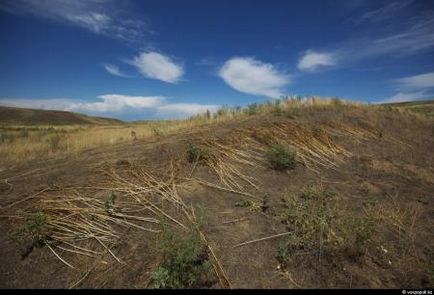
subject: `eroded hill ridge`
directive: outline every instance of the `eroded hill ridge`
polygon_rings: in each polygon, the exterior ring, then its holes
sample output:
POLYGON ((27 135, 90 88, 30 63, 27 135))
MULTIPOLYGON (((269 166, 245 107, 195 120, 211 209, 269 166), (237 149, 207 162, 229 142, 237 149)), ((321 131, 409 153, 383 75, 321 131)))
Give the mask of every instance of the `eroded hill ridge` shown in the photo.
POLYGON ((236 110, 224 108, 216 115, 208 114, 190 119, 190 125, 111 146, 99 147, 52 160, 42 167, 37 159, 0 172, 1 186, 2 236, 0 248, 2 260, 0 285, 5 287, 116 288, 331 288, 418 288, 433 286, 432 194, 434 190, 433 121, 427 116, 393 107, 369 106, 337 100, 288 100, 236 110))

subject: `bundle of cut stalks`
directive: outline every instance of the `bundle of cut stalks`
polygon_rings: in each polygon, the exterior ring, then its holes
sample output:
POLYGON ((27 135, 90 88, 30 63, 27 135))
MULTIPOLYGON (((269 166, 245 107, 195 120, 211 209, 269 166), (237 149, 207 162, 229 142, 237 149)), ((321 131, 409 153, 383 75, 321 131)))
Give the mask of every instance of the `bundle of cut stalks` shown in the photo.
POLYGON ((109 246, 115 242, 120 236, 117 228, 124 227, 133 227, 142 230, 152 232, 159 232, 154 226, 160 222, 155 217, 146 217, 136 214, 144 209, 136 203, 132 202, 113 202, 103 201, 93 197, 86 196, 74 190, 67 190, 63 194, 53 197, 40 198, 40 209, 45 219, 44 225, 50 237, 45 242, 52 252, 63 262, 72 268, 72 265, 66 262, 54 249, 59 249, 68 252, 92 257, 103 252, 93 250, 83 245, 90 245, 89 241, 96 241, 102 248, 102 250, 107 250, 119 263, 120 261, 110 250, 109 246))

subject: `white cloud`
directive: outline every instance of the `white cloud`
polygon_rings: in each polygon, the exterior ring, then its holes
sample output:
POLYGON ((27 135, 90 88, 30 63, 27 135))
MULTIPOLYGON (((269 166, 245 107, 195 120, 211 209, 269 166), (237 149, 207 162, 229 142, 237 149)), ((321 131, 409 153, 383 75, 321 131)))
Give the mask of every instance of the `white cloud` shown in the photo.
POLYGON ((430 73, 421 74, 413 76, 397 79, 394 81, 398 83, 400 88, 414 89, 433 88, 434 86, 434 72, 428 72, 430 73))
POLYGON ((249 57, 235 57, 227 61, 226 61, 219 71, 219 76, 231 87, 238 91, 250 94, 277 98, 283 94, 283 87, 290 83, 289 76, 276 70, 274 66, 254 59, 249 57))
POLYGON ((104 69, 109 73, 113 75, 125 78, 129 78, 130 76, 120 71, 119 67, 116 66, 111 64, 107 64, 103 65, 104 69))
POLYGON ((158 107, 156 115, 159 117, 182 118, 188 117, 197 114, 203 113, 208 110, 211 112, 217 111, 219 107, 218 105, 205 105, 193 103, 176 103, 172 104, 163 105, 158 107))
POLYGON ((124 41, 143 44, 148 34, 152 33, 148 25, 145 21, 134 18, 130 9, 124 9, 125 3, 111 0, 58 0, 54 1, 38 0, 8 0, 4 1, 0 1, 0 9, 13 14, 25 15, 29 15, 62 23, 82 28, 97 34, 103 35, 124 41))
POLYGON ((307 50, 304 54, 300 59, 297 66, 299 70, 312 72, 316 70, 320 67, 328 66, 332 66, 336 64, 335 58, 333 54, 331 53, 322 53, 316 52, 312 50, 307 50))
POLYGON ((109 112, 116 113, 122 112, 130 109, 134 110, 141 109, 153 108, 157 107, 162 104, 165 98, 161 96, 131 96, 115 94, 107 94, 98 96, 98 98, 102 99, 102 102, 73 103, 67 108, 64 110, 73 111, 96 112, 105 113, 109 112))
POLYGON ((400 91, 386 100, 379 102, 381 103, 396 102, 415 101, 434 96, 431 90, 434 88, 434 72, 427 73, 401 78, 393 80, 393 82, 397 83, 397 87, 396 91, 400 91))
POLYGON ((385 100, 376 103, 394 103, 412 101, 417 101, 422 100, 431 96, 433 95, 431 94, 430 94, 425 91, 419 91, 415 92, 400 92, 385 100))
POLYGON ((160 96, 132 96, 117 94, 105 94, 97 97, 99 101, 88 102, 88 101, 63 98, 55 99, 22 99, 0 98, 0 105, 27 108, 68 111, 85 113, 91 115, 114 117, 125 119, 131 119, 133 116, 135 119, 164 118, 176 119, 185 118, 200 113, 206 112, 206 110, 215 111, 218 109, 219 105, 210 105, 194 103, 172 103, 168 102, 166 97, 160 96))
POLYGON ((155 79, 170 83, 177 83, 184 74, 184 70, 182 64, 176 63, 169 57, 156 52, 145 52, 128 62, 137 68, 141 74, 148 78, 155 79))

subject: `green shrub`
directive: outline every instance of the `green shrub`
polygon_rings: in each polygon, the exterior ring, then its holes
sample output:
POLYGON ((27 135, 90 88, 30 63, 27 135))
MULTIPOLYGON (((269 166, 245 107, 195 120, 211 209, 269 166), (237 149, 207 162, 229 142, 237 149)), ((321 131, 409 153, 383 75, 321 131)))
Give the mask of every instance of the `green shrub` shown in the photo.
POLYGON ((163 257, 163 262, 152 274, 152 285, 156 288, 165 288, 169 289, 180 288, 187 288, 198 287, 204 280, 208 274, 210 268, 210 264, 208 260, 208 256, 203 243, 197 230, 192 228, 188 234, 182 233, 177 233, 170 229, 165 228, 159 238, 158 245, 159 250, 163 257))
POLYGON ((152 127, 153 135, 157 137, 158 137, 162 135, 162 131, 158 128, 154 127, 153 129, 152 127))
POLYGON ((46 237, 46 217, 40 212, 27 216, 23 223, 10 234, 10 238, 16 241, 20 241, 24 240, 28 238, 32 239, 35 242, 42 242, 46 237))
POLYGON ((201 147, 194 143, 188 140, 187 145, 187 159, 190 163, 198 161, 205 160, 209 159, 210 155, 210 153, 208 149, 201 147))
POLYGON ((284 205, 286 209, 283 215, 283 222, 287 225, 289 230, 293 231, 294 233, 291 237, 291 242, 295 248, 310 248, 315 246, 319 241, 320 234, 326 236, 330 233, 332 218, 334 214, 334 208, 330 202, 331 196, 315 186, 308 186, 299 196, 291 194, 284 197, 284 205))
POLYGON ((362 218, 350 216, 345 220, 344 226, 346 231, 347 240, 353 242, 356 249, 361 250, 365 246, 367 242, 371 240, 374 231, 374 227, 373 223, 366 218, 362 218))
POLYGON ((241 200, 235 203, 235 207, 247 208, 252 212, 256 212, 262 210, 262 205, 259 203, 248 200, 241 200))
POLYGON ((104 203, 104 207, 106 211, 109 215, 113 213, 114 208, 115 204, 115 201, 117 197, 114 192, 115 191, 112 191, 110 197, 104 203))
POLYGON ((281 215, 281 221, 291 233, 285 244, 282 244, 277 250, 277 258, 284 267, 290 258, 299 251, 312 254, 324 252, 332 252, 351 256, 356 259, 362 256, 367 247, 367 243, 372 240, 374 233, 374 225, 372 221, 368 216, 360 217, 356 216, 339 206, 334 192, 313 185, 309 185, 304 188, 300 194, 286 194, 283 199, 285 209, 281 215))
POLYGON ((281 264, 285 266, 288 261, 290 258, 291 254, 289 250, 288 244, 285 242, 281 242, 278 247, 278 250, 277 259, 279 262, 281 264))
POLYGON ((267 158, 272 168, 276 170, 280 170, 291 169, 295 168, 296 162, 296 151, 287 145, 278 143, 273 145, 269 147, 266 153, 267 158))
POLYGON ((236 202, 235 205, 235 207, 247 208, 252 212, 256 212, 260 211, 265 212, 269 207, 269 195, 267 194, 265 194, 261 201, 262 202, 256 202, 249 200, 243 200, 245 199, 236 202))

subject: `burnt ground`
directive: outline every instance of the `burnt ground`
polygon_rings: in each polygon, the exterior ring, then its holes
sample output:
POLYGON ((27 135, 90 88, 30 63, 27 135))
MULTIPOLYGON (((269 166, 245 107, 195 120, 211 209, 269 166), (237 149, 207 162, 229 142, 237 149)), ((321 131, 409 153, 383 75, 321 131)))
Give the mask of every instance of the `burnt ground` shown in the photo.
MULTIPOLYGON (((29 241, 16 242, 8 237, 21 222, 24 213, 37 211, 39 199, 55 195, 62 189, 87 187, 86 194, 102 199, 107 193, 96 188, 111 184, 111 179, 103 172, 110 168, 125 174, 134 167, 144 167, 154 173, 166 174, 172 159, 178 162, 179 194, 185 204, 199 208, 202 215, 201 227, 227 274, 233 288, 425 288, 433 286, 433 229, 434 157, 432 150, 434 143, 434 121, 407 114, 393 111, 346 107, 309 109, 294 119, 272 114, 252 116, 169 136, 90 150, 68 158, 43 161, 34 161, 0 172, 0 260, 0 288, 148 288, 151 274, 161 262, 156 246, 156 235, 133 228, 122 228, 120 237, 110 250, 123 262, 119 264, 107 251, 94 259, 66 252, 58 252, 65 260, 71 262, 76 268, 68 268, 46 247, 29 247, 29 241), (312 129, 332 122, 360 128, 375 129, 375 137, 357 138, 337 133, 332 135, 333 140, 351 153, 341 160, 337 169, 322 167, 311 169, 299 162, 294 170, 276 171, 265 165, 240 166, 240 171, 254 179, 259 188, 246 187, 246 191, 260 199, 267 195, 267 209, 257 211, 235 205, 246 196, 205 186, 195 181, 181 182, 192 171, 194 177, 218 184, 218 180, 207 165, 186 162, 186 140, 213 138, 224 142, 235 134, 286 125, 295 122, 312 129), (278 248, 289 239, 285 236, 233 247, 240 243, 287 232, 288 228, 281 217, 285 210, 281 198, 288 194, 299 194, 307 185, 315 185, 334 192, 338 215, 359 216, 368 211, 374 225, 372 234, 361 250, 356 251, 350 242, 341 241, 340 246, 332 245, 319 249, 298 249, 284 265, 278 259, 278 248)), ((209 287, 222 288, 216 279, 209 287)))

